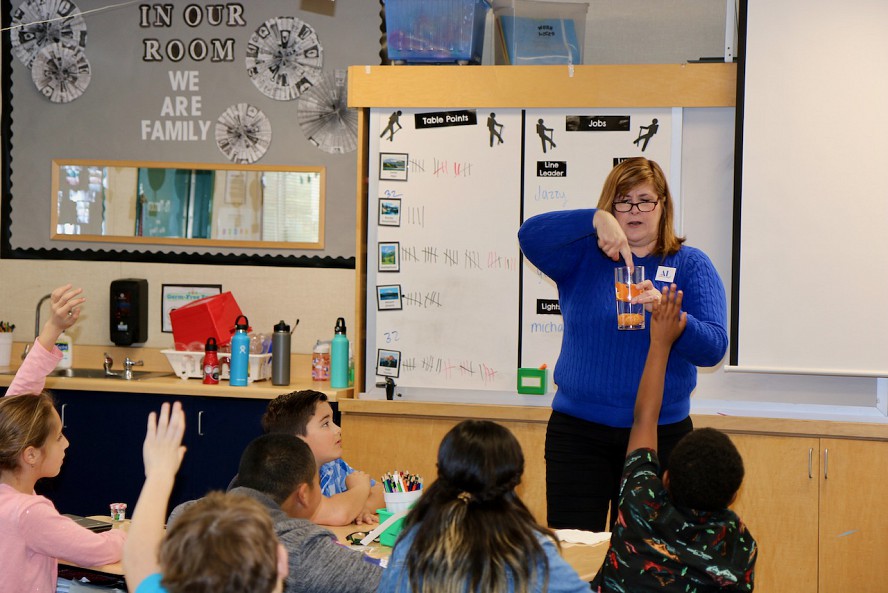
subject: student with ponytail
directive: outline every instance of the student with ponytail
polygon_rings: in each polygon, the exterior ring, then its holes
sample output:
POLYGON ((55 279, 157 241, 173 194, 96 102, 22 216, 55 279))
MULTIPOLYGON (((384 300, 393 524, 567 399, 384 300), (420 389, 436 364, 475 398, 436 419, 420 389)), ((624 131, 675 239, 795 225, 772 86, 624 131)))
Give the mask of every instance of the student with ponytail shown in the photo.
POLYGON ((394 548, 388 567, 384 572, 378 593, 463 593, 467 592, 502 593, 588 593, 589 587, 561 557, 554 534, 536 521, 515 491, 523 475, 524 459, 519 443, 508 429, 490 421, 466 420, 454 427, 442 440, 437 457, 438 476, 406 517, 404 529, 394 548))

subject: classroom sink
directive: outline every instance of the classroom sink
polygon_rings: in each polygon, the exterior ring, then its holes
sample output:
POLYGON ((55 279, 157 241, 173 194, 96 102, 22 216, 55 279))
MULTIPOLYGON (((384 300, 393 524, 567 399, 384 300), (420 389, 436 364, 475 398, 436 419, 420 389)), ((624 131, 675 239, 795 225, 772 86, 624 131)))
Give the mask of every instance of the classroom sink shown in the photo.
MULTIPOLYGON (((123 371, 113 371, 108 375, 104 369, 80 368, 55 370, 49 373, 48 377, 61 377, 74 378, 97 379, 126 380, 123 371)), ((131 373, 132 377, 128 380, 143 380, 157 378, 177 376, 173 373, 168 371, 149 371, 133 370, 131 373)), ((16 371, 15 369, 0 369, 0 375, 14 375, 16 371)))
MULTIPOLYGON (((126 380, 123 372, 114 371, 109 375, 102 369, 71 368, 69 369, 56 370, 50 373, 48 377, 59 377, 78 378, 99 379, 126 380)), ((131 380, 142 380, 170 376, 174 375, 170 372, 143 371, 133 370, 131 380)))

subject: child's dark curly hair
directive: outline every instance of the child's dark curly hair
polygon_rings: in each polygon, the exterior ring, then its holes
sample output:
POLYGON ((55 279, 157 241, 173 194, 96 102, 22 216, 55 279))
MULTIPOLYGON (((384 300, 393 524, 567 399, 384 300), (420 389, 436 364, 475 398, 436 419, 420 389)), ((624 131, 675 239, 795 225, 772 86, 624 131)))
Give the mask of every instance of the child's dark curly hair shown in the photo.
POLYGON ((669 458, 668 472, 670 496, 674 504, 684 508, 705 511, 723 510, 731 504, 742 482, 744 475, 744 469, 742 457, 729 437, 716 429, 702 428, 693 431, 683 438, 674 448, 669 458))

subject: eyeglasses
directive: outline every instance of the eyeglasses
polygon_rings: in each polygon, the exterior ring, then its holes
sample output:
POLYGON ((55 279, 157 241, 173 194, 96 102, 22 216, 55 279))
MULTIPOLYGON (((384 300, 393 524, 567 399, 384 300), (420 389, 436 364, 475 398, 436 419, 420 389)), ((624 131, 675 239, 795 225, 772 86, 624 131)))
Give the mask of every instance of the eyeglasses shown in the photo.
POLYGON ((623 213, 628 213, 632 211, 633 207, 637 208, 639 212, 643 212, 644 213, 653 211, 660 200, 654 201, 641 201, 637 203, 633 203, 628 201, 616 201, 612 204, 615 211, 623 213))
MULTIPOLYGON (((348 534, 345 538, 351 545, 361 545, 361 541, 370 534, 367 532, 363 532, 359 531, 348 534)), ((373 541, 379 541, 378 537, 373 541)))

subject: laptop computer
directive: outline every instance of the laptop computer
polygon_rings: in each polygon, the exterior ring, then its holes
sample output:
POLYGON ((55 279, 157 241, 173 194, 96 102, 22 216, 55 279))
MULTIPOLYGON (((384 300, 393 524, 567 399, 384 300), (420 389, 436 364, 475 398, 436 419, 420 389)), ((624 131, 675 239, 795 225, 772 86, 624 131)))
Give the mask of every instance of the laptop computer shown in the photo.
POLYGON ((94 532, 99 533, 112 529, 113 523, 88 518, 71 514, 64 514, 63 516, 69 517, 78 524, 94 532))

